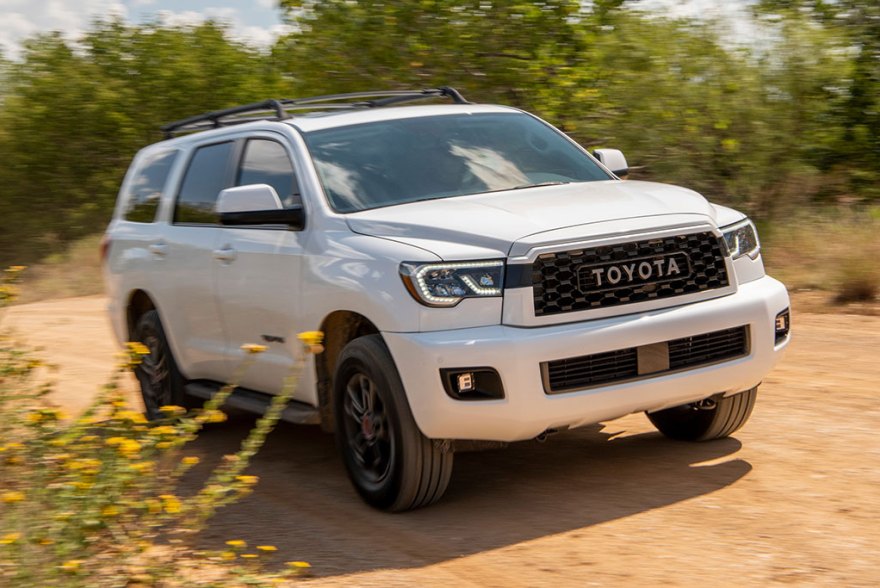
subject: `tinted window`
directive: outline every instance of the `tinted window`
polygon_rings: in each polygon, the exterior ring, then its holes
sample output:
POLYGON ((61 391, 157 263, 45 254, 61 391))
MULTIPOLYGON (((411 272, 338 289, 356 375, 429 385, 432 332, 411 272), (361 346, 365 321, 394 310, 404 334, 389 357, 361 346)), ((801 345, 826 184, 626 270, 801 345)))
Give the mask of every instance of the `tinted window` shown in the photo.
POLYGON ((339 212, 350 212, 415 201, 513 189, 537 184, 580 182, 612 179, 593 160, 557 130, 531 116, 519 113, 494 113, 488 114, 433 116, 384 121, 311 132, 305 136, 323 186, 332 207, 339 212))
POLYGON ((129 221, 149 223, 154 221, 161 198, 169 173, 177 155, 177 151, 161 151, 150 155, 144 158, 127 188, 127 192, 124 196, 125 200, 124 218, 129 221))
POLYGON ((285 149, 280 143, 270 140, 253 139, 247 142, 237 180, 236 185, 267 184, 274 188, 285 208, 300 201, 293 165, 285 149))
POLYGON ((214 207, 221 190, 227 187, 227 172, 233 147, 232 141, 198 148, 192 157, 182 183, 176 205, 174 221, 184 223, 218 223, 214 207))

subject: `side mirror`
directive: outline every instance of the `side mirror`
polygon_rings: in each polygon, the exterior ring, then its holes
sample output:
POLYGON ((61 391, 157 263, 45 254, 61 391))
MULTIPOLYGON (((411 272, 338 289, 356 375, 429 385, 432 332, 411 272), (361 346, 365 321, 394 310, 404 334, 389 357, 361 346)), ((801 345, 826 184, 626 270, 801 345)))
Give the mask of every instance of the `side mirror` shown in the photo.
POLYGON ((286 225, 295 230, 302 230, 305 225, 305 214, 302 206, 298 205, 288 208, 284 208, 274 188, 266 184, 254 184, 226 189, 220 192, 215 208, 222 224, 228 226, 257 225, 286 225))
POLYGON ((628 165, 622 151, 615 149, 597 149, 592 153, 598 160, 616 175, 622 178, 628 176, 628 165))

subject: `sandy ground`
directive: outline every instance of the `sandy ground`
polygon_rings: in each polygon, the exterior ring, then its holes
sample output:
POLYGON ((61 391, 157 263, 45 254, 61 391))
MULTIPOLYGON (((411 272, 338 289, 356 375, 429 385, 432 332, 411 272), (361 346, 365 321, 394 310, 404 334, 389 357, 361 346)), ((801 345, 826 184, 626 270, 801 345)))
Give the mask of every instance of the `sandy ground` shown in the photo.
MULTIPOLYGON (((499 451, 457 455, 451 487, 441 504, 404 515, 383 515, 364 506, 349 487, 331 439, 313 427, 280 426, 250 469, 262 479, 253 496, 221 513, 200 540, 214 549, 230 537, 279 546, 279 560, 310 561, 317 576, 306 584, 325 586, 769 586, 880 586, 880 392, 880 316, 798 314, 795 304, 794 341, 783 364, 764 381, 753 418, 734 438, 703 444, 675 443, 658 436, 642 414, 555 436, 543 444, 527 441, 499 451)), ((82 408, 112 370, 115 347, 99 296, 38 303, 10 309, 5 321, 61 367, 58 376, 65 389, 54 397, 71 410, 82 408)), ((234 449, 253 421, 242 415, 205 432, 195 451, 209 463, 234 449)))

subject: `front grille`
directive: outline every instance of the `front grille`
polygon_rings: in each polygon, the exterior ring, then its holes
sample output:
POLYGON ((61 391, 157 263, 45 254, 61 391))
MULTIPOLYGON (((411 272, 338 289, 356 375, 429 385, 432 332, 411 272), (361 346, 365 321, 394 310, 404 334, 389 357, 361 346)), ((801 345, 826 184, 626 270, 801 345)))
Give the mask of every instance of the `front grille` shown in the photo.
POLYGON ((629 348, 620 350, 553 361, 542 365, 547 366, 545 373, 545 389, 556 391, 594 386, 637 377, 638 373, 637 352, 636 348, 629 348))
POLYGON ((535 316, 543 316, 576 311, 610 307, 696 293, 729 286, 722 241, 711 232, 705 232, 628 242, 540 255, 532 265, 535 316))
POLYGON ((674 370, 686 368, 698 365, 703 365, 741 356, 748 353, 747 327, 739 327, 675 340, 669 342, 669 369, 674 370))
POLYGON ((651 377, 734 359, 748 355, 750 348, 748 326, 732 328, 643 346, 557 360, 541 363, 545 393, 552 394, 651 377))

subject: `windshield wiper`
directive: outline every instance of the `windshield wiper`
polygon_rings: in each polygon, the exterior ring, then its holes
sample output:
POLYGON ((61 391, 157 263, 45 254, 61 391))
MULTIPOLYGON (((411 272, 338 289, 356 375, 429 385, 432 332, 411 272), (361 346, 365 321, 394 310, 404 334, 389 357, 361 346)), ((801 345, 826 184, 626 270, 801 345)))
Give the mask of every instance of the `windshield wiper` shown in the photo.
POLYGON ((538 187, 552 186, 568 184, 572 182, 566 181, 548 181, 542 182, 529 184, 525 184, 519 185, 508 189, 513 190, 517 190, 538 187))

